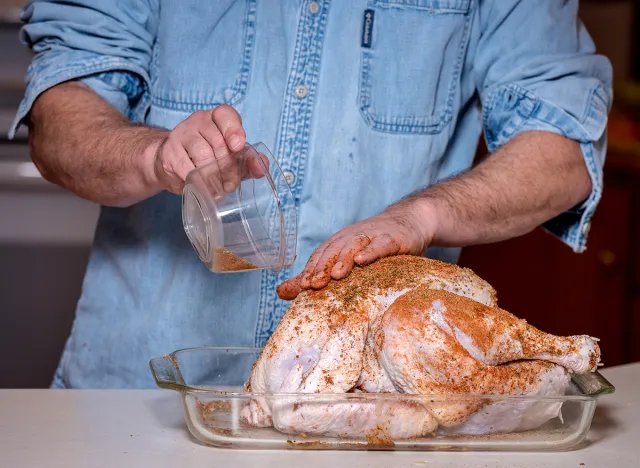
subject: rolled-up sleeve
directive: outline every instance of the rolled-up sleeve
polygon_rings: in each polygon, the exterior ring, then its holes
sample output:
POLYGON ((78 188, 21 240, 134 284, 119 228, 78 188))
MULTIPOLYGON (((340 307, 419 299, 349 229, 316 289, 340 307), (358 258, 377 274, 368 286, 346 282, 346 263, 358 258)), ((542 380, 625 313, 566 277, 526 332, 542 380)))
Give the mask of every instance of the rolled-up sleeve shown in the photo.
POLYGON ((34 56, 26 75, 26 90, 8 137, 13 138, 16 130, 28 114, 36 98, 46 90, 65 81, 78 80, 86 84, 132 120, 143 120, 149 105, 149 72, 158 19, 157 0, 32 0, 22 9, 21 17, 25 24, 20 31, 21 41, 32 49, 34 56))
POLYGON ((544 227, 562 240, 578 253, 584 250, 592 216, 600 199, 603 185, 603 167, 606 150, 606 123, 612 100, 612 67, 605 57, 596 55, 594 44, 577 16, 578 0, 554 1, 502 0, 480 1, 479 3, 478 16, 482 32, 474 62, 477 85, 483 108, 483 123, 488 149, 494 151, 515 136, 525 131, 547 131, 562 135, 579 142, 592 183, 592 193, 583 203, 545 223, 544 227))

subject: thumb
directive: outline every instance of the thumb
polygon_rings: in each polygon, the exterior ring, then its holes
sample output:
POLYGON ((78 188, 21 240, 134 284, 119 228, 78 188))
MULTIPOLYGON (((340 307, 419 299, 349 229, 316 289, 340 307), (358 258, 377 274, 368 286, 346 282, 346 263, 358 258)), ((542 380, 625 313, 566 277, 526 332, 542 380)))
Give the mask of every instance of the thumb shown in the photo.
POLYGON ((292 300, 296 298, 301 291, 301 276, 299 275, 289 279, 281 284, 275 289, 279 297, 284 300, 292 300))

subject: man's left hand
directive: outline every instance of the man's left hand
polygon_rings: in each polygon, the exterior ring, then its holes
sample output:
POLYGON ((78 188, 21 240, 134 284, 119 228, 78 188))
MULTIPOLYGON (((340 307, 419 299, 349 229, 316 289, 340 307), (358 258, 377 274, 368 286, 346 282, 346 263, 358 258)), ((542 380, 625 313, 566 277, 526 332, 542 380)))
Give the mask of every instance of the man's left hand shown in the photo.
POLYGON ((292 301, 303 289, 320 289, 326 286, 332 278, 338 280, 347 276, 356 265, 367 265, 381 258, 394 255, 409 254, 419 255, 424 253, 429 245, 433 236, 436 221, 432 213, 424 203, 417 205, 423 200, 409 199, 392 206, 380 214, 344 228, 325 241, 310 257, 305 268, 301 273, 278 286, 277 293, 283 299, 292 301))

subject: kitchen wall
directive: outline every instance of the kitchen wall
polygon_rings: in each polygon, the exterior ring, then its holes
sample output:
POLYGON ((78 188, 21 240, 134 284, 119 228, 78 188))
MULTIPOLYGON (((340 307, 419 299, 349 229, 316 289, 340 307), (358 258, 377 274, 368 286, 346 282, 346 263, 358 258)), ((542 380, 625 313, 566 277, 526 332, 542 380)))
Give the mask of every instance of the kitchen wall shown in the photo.
POLYGON ((0 0, 0 20, 14 22, 19 19, 19 13, 23 5, 26 3, 25 0, 0 0))
POLYGON ((15 140, 10 141, 6 138, 9 127, 24 91, 24 75, 31 58, 29 51, 18 42, 19 24, 7 22, 6 18, 16 18, 15 11, 10 16, 2 8, 8 4, 17 5, 22 2, 0 0, 0 24, 0 356, 0 387, 47 387, 71 326, 76 301, 79 295, 99 208, 44 181, 29 159, 26 128, 22 128, 15 140))
POLYGON ((633 9, 634 1, 604 0, 606 1, 582 1, 580 5, 580 16, 594 40, 599 53, 606 55, 612 62, 616 78, 626 78, 630 77, 632 47, 633 9))

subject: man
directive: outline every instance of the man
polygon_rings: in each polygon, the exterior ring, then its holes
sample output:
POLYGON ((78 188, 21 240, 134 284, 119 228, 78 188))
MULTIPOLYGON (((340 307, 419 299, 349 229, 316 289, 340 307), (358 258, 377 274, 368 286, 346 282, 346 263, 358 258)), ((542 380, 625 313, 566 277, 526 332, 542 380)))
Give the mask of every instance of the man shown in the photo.
POLYGON ((54 380, 53 387, 151 387, 148 358, 182 347, 205 345, 263 346, 288 304, 277 296, 292 298, 303 288, 322 288, 330 278, 345 277, 356 263, 365 264, 385 255, 413 252, 455 263, 461 246, 498 241, 523 234, 542 224, 578 252, 584 249, 589 222, 601 195, 607 113, 611 103, 611 64, 595 54, 592 42, 577 18, 577 1, 477 0, 360 0, 356 1, 158 0, 30 1, 23 12, 22 38, 36 53, 27 77, 27 91, 15 121, 29 123, 32 158, 45 178, 103 206, 74 324, 54 380), (204 163, 242 148, 247 139, 269 146, 288 177, 299 212, 298 260, 282 273, 212 274, 199 262, 182 229, 180 192, 187 172, 204 163), (469 171, 482 128, 492 155, 469 171))

